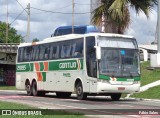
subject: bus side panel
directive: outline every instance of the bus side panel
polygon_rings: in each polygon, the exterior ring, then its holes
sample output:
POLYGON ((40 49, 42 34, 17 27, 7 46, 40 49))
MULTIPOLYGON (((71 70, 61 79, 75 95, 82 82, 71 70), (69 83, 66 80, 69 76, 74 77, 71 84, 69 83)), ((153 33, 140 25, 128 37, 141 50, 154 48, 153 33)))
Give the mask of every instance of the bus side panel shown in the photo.
POLYGON ((22 83, 21 85, 22 81, 22 78, 20 73, 16 73, 16 88, 19 89, 25 89, 23 88, 22 87, 22 83))
MULTIPOLYGON (((33 72, 16 72, 16 88, 19 89, 25 90, 25 83, 27 79, 29 80, 30 84, 32 84, 32 80, 35 78, 36 79, 36 74, 33 72)), ((38 80, 36 80, 36 81, 37 81, 38 80)), ((38 88, 39 88, 39 87, 38 86, 38 88)))

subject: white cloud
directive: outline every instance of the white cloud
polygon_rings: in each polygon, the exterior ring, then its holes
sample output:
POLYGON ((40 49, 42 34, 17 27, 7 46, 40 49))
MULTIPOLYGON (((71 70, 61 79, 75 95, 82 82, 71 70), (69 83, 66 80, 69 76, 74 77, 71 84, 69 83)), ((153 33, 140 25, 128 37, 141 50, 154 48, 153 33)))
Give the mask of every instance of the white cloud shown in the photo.
POLYGON ((137 16, 135 12, 131 12, 131 16, 132 22, 130 25, 129 29, 125 32, 127 33, 125 34, 132 35, 137 39, 138 43, 144 44, 147 43, 151 42, 155 40, 155 36, 157 21, 157 14, 156 10, 152 10, 152 11, 149 16, 150 16, 148 20, 145 15, 142 13, 141 13, 138 15, 137 16))

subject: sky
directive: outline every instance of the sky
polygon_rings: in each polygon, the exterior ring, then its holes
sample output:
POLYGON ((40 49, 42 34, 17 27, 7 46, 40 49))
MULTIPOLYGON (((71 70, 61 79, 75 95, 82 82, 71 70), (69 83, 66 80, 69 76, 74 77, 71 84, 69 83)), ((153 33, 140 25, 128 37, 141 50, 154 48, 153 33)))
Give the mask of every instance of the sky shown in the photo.
MULTIPOLYGON (((61 14, 64 13, 72 13, 72 0, 8 0, 8 21, 11 25, 13 27, 18 31, 18 34, 20 34, 24 37, 26 36, 27 30, 27 12, 23 9, 26 8, 29 2, 31 7, 30 12, 31 13, 30 20, 30 41, 35 38, 42 40, 45 38, 50 37, 51 35, 57 27, 61 26, 72 25, 72 15, 70 14, 61 14), (36 9, 40 9, 48 11, 53 11, 52 13, 38 10, 36 9), (16 17, 20 14, 21 14, 17 19, 16 17), (59 13, 54 13, 56 12, 61 12, 59 13)), ((131 14, 131 23, 128 29, 127 28, 125 34, 134 36, 137 40, 139 44, 148 44, 154 41, 155 39, 155 35, 157 23, 157 12, 156 8, 152 10, 150 14, 150 18, 148 20, 146 17, 142 12, 138 15, 133 11, 135 10, 130 10, 131 14)), ((74 24, 77 25, 89 25, 90 23, 90 11, 90 0, 75 0, 75 13, 86 13, 84 14, 75 14, 74 24)), ((0 21, 6 22, 6 10, 7 12, 6 2, 7 0, 0 0, 0 21)))

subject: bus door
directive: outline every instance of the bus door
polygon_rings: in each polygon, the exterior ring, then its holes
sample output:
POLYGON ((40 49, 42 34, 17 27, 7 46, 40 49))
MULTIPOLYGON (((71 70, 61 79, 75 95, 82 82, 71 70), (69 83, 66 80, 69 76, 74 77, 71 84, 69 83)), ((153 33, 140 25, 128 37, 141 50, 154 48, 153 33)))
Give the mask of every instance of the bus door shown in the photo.
POLYGON ((95 47, 95 38, 93 37, 87 37, 86 40, 86 63, 87 73, 89 81, 90 85, 89 83, 90 92, 95 92, 97 89, 97 68, 96 55, 96 51, 94 45, 95 47))

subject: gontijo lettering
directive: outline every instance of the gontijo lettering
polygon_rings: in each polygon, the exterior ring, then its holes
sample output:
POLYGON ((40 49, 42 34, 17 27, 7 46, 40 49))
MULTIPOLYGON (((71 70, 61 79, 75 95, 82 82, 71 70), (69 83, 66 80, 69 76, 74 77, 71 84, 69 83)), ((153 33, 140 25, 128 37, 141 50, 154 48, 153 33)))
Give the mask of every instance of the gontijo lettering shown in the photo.
POLYGON ((76 62, 69 62, 65 63, 61 63, 59 64, 59 68, 63 69, 64 68, 76 68, 76 64, 77 66, 76 62))

